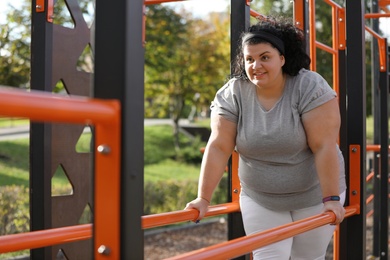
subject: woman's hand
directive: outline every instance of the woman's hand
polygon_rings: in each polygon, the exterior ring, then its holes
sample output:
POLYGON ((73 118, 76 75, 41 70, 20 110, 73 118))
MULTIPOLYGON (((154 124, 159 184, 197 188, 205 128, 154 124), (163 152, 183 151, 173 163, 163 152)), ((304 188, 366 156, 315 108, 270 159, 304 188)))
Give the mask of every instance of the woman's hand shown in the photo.
POLYGON ((334 223, 331 224, 335 225, 339 224, 343 221, 345 214, 345 210, 344 208, 339 201, 328 201, 324 203, 324 207, 323 212, 326 212, 331 211, 335 214, 336 218, 334 223))
POLYGON ((210 203, 205 199, 203 198, 198 198, 186 204, 185 210, 186 209, 195 209, 199 211, 199 213, 198 217, 195 222, 199 222, 205 215, 208 211, 208 207, 210 203))

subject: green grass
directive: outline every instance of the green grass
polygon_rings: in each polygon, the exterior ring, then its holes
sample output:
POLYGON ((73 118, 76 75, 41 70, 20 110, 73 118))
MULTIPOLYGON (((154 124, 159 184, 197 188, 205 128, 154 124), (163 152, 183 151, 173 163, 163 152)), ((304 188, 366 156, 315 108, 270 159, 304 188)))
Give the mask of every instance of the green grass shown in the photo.
MULTIPOLYGON (((145 174, 145 181, 157 181, 169 179, 174 179, 178 180, 187 179, 197 179, 199 172, 199 165, 186 164, 181 162, 174 161, 175 154, 172 133, 172 127, 168 125, 163 125, 159 126, 153 126, 145 127, 145 166, 144 170, 145 174)), ((15 185, 20 185, 28 187, 29 183, 29 138, 0 142, 0 186, 15 185)), ((90 152, 91 133, 84 133, 80 138, 75 148, 79 152, 90 152)), ((52 180, 53 186, 63 190, 66 185, 69 185, 68 181, 60 168, 58 168, 52 180)), ((190 141, 186 136, 180 136, 181 142, 186 143, 190 141)))
POLYGON ((198 180, 199 174, 199 165, 190 165, 178 162, 169 159, 161 162, 157 164, 146 165, 144 168, 144 178, 145 182, 149 181, 151 182, 155 182, 172 179, 177 180, 198 180))
POLYGON ((14 118, 10 118, 0 117, 0 128, 3 127, 12 127, 24 125, 28 125, 29 124, 29 120, 27 119, 14 118))

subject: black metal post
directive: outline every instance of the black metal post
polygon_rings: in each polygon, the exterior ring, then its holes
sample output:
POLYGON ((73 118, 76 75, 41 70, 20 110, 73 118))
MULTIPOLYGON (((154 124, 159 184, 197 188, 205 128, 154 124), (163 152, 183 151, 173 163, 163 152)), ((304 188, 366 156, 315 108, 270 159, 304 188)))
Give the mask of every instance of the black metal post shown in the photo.
POLYGON ((122 0, 114 1, 96 0, 95 54, 94 96, 100 98, 117 99, 121 101, 122 109, 122 131, 121 186, 121 232, 120 259, 143 259, 144 253, 143 233, 141 219, 143 212, 143 184, 144 150, 143 146, 144 134, 144 53, 142 33, 143 27, 143 1, 122 0))
MULTIPOLYGON (((239 40, 241 33, 245 31, 250 25, 250 7, 246 4, 246 0, 231 0, 231 61, 234 62, 237 53, 237 49, 239 45, 239 40)), ((243 226, 241 213, 233 213, 228 215, 228 239, 231 240, 240 237, 245 236, 245 232, 243 226)), ((232 187, 231 183, 232 179, 232 172, 229 166, 229 176, 228 174, 229 191, 228 198, 231 202, 232 194, 232 187)), ((250 258, 249 254, 234 259, 246 260, 250 258)))
MULTIPOLYGON (((380 172, 380 237, 380 259, 388 259, 388 251, 389 247, 388 242, 388 231, 389 225, 388 221, 389 217, 388 203, 389 203, 388 199, 389 189, 388 185, 389 175, 389 154, 388 150, 389 144, 388 109, 388 98, 389 92, 388 88, 389 84, 389 70, 388 65, 386 71, 380 73, 379 79, 380 97, 380 146, 381 144, 380 155, 381 159, 380 164, 381 171, 380 172)), ((388 48, 386 43, 385 49, 387 52, 388 48)), ((386 60, 388 57, 388 53, 386 53, 386 60)))
MULTIPOLYGON (((341 227, 346 235, 346 245, 340 248, 340 259, 362 260, 366 258, 366 215, 365 188, 366 186, 365 179, 366 137, 366 104, 365 100, 366 96, 365 59, 365 23, 364 18, 365 8, 364 1, 346 0, 346 11, 347 55, 346 60, 347 64, 346 73, 347 84, 346 88, 347 106, 346 116, 347 122, 347 145, 344 149, 346 162, 347 184, 350 179, 349 172, 350 168, 349 163, 349 144, 360 145, 360 167, 361 171, 360 176, 360 192, 355 196, 359 196, 360 204, 360 214, 346 219, 341 227)), ((347 195, 347 203, 348 205, 349 194, 347 195)))
MULTIPOLYGON (((51 228, 51 133, 51 125, 35 122, 31 122, 30 127, 30 221, 30 230, 33 231, 51 228)), ((52 40, 53 32, 52 24, 46 21, 46 12, 39 12, 35 0, 32 1, 31 56, 31 90, 52 91, 51 80, 52 72, 52 40)), ((52 260, 51 247, 34 249, 30 253, 30 258, 40 260, 52 260)))
MULTIPOLYGON (((372 111, 374 126, 374 135, 373 144, 380 144, 380 130, 381 106, 379 80, 379 59, 378 54, 379 52, 377 39, 373 38, 371 43, 372 71, 371 73, 372 77, 371 83, 372 81, 372 111)), ((374 214, 373 212, 373 249, 372 254, 375 258, 380 256, 380 218, 381 214, 380 203, 381 196, 380 195, 380 180, 378 177, 380 174, 380 168, 379 153, 374 151, 374 164, 373 192, 374 196, 373 205, 374 214)), ((373 0, 371 4, 371 13, 379 13, 378 1, 377 0, 373 0)), ((371 23, 373 31, 379 33, 379 23, 378 19, 372 19, 371 23)))

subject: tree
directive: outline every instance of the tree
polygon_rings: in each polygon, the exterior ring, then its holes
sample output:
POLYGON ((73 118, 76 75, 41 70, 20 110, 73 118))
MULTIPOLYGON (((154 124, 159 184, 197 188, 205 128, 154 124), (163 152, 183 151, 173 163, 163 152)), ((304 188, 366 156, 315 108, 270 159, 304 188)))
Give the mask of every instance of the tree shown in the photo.
POLYGON ((178 140, 179 126, 179 119, 184 116, 185 108, 192 104, 196 95, 200 94, 199 102, 204 104, 210 102, 217 89, 222 86, 229 71, 229 53, 230 53, 227 22, 221 23, 225 19, 217 16, 211 16, 210 21, 205 21, 193 18, 183 10, 180 15, 173 10, 160 5, 148 6, 146 25, 146 40, 145 69, 146 75, 145 94, 146 116, 170 117, 174 124, 175 148, 180 149, 178 140))
POLYGON ((0 84, 9 86, 26 88, 29 86, 30 66, 30 48, 31 36, 30 31, 31 21, 30 17, 31 9, 31 1, 23 1, 18 8, 9 5, 9 11, 7 15, 7 22, 1 25, 0 30, 0 84))

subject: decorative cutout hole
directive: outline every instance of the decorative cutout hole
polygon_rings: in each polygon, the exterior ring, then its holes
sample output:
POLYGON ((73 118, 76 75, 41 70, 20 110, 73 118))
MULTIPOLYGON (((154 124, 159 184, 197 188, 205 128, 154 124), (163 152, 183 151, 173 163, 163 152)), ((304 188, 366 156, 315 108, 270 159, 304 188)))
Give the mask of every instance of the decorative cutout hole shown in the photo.
POLYGON ((66 86, 63 80, 62 79, 58 81, 55 86, 52 92, 58 94, 68 95, 69 93, 67 91, 66 86))
POLYGON ((79 58, 77 62, 77 70, 82 71, 89 73, 93 73, 94 71, 94 55, 91 48, 90 44, 87 44, 79 58))
POLYGON ((66 255, 62 249, 58 249, 60 250, 58 251, 56 256, 56 260, 68 260, 68 257, 67 259, 66 255))
POLYGON ((94 23, 95 7, 95 1, 87 0, 78 0, 80 8, 82 11, 84 19, 88 27, 91 28, 93 23, 94 23))
POLYGON ((89 204, 87 204, 84 209, 82 214, 79 220, 79 224, 85 224, 92 223, 92 212, 91 208, 89 204))
POLYGON ((54 5, 53 22, 55 24, 60 25, 67 28, 71 28, 71 29, 75 28, 75 23, 73 19, 70 11, 64 0, 57 0, 54 5))
POLYGON ((75 149, 77 153, 88 153, 92 152, 92 145, 93 147, 92 138, 92 130, 90 126, 86 126, 83 131, 83 132, 80 136, 76 144, 75 149))
POLYGON ((62 165, 59 165, 56 170, 52 178, 51 182, 52 192, 52 196, 68 196, 73 194, 73 186, 66 173, 62 165))

